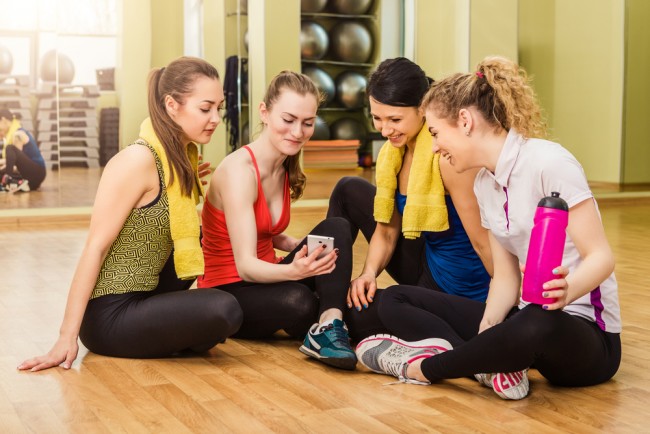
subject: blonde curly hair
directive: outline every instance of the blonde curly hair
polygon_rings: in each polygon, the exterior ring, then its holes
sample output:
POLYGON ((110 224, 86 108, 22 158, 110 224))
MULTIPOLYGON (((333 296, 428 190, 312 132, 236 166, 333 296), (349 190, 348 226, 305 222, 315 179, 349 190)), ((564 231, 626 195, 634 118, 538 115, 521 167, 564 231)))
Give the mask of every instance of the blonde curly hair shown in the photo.
POLYGON ((540 107, 526 71, 514 62, 506 58, 494 56, 486 58, 479 63, 474 73, 461 74, 457 73, 434 83, 424 97, 421 106, 422 110, 433 110, 439 118, 456 121, 462 108, 475 107, 495 130, 503 129, 507 131, 513 128, 525 137, 546 138, 546 126, 540 107))

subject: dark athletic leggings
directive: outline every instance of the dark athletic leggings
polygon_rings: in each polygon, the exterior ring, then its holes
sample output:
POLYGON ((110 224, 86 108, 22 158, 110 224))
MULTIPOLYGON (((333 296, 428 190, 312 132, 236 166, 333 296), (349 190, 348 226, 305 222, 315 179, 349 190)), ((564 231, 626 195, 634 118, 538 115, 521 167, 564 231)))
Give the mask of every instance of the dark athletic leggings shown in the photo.
POLYGON ((157 358, 169 356, 185 351, 204 352, 225 340, 236 332, 242 322, 242 310, 233 296, 218 289, 189 289, 194 281, 178 279, 175 272, 172 253, 160 274, 158 287, 152 291, 103 296, 90 300, 84 316, 80 331, 81 342, 92 352, 107 356, 133 358, 157 358))
POLYGON ((409 342, 429 338, 444 338, 453 345, 454 350, 426 359, 421 366, 422 372, 430 381, 471 376, 476 373, 509 372, 522 370, 533 366, 553 384, 563 386, 587 386, 601 383, 611 378, 618 369, 621 357, 621 343, 619 334, 604 332, 592 321, 558 310, 546 311, 537 305, 530 305, 521 310, 513 309, 505 321, 479 334, 478 330, 485 308, 484 303, 465 298, 412 286, 396 285, 385 290, 379 306, 379 317, 392 334, 409 342))
MULTIPOLYGON (((286 281, 274 283, 257 283, 242 281, 220 286, 219 288, 233 295, 242 307, 244 319, 242 326, 234 337, 241 338, 256 339, 269 337, 279 330, 283 330, 292 337, 303 338, 312 324, 318 321, 320 314, 331 307, 345 311, 347 294, 352 270, 352 245, 348 221, 340 218, 328 218, 317 225, 309 234, 334 237, 334 246, 340 250, 333 273, 313 277, 297 281, 286 281)), ((291 263, 295 255, 306 243, 306 238, 280 263, 285 264, 291 263)))
MULTIPOLYGON (((361 177, 343 177, 336 185, 330 197, 327 217, 342 217, 349 221, 353 244, 360 230, 369 243, 377 224, 373 216, 376 187, 361 177)), ((414 240, 407 240, 400 234, 393 254, 386 268, 386 272, 398 283, 418 286, 441 291, 431 274, 426 261, 424 246, 424 236, 414 240)), ((367 307, 358 312, 354 307, 345 311, 345 320, 350 330, 350 335, 353 340, 358 341, 370 335, 387 332, 386 328, 381 324, 376 308, 384 290, 377 289, 373 302, 367 307)))
POLYGON ((18 177, 28 180, 30 189, 35 190, 39 187, 45 178, 46 174, 46 168, 36 163, 32 160, 23 152, 14 145, 6 145, 6 167, 4 170, 0 170, 0 178, 6 174, 11 176, 18 177), (14 165, 17 167, 18 173, 13 172, 14 165))

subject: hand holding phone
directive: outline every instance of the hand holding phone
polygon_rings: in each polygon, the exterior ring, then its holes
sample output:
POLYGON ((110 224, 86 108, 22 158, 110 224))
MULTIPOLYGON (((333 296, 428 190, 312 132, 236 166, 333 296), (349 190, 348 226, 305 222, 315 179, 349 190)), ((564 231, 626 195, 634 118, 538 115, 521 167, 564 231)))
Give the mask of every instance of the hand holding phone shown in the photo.
POLYGON ((325 236, 313 235, 309 234, 307 237, 308 255, 310 255, 317 249, 324 244, 325 248, 321 250, 323 251, 316 258, 319 259, 331 252, 334 248, 334 238, 325 236))

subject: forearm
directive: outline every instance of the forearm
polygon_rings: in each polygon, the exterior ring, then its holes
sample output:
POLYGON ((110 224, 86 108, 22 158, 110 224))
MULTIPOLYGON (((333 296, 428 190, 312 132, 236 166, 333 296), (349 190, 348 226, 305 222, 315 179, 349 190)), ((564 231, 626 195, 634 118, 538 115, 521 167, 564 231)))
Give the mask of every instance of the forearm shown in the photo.
POLYGON ((511 281, 504 280, 498 281, 493 279, 491 283, 486 304, 486 308, 481 323, 479 332, 484 330, 502 322, 513 307, 517 304, 519 297, 519 282, 515 278, 511 281))
POLYGON ((614 259, 610 250, 602 250, 593 253, 584 258, 580 265, 565 278, 568 284, 567 304, 571 303, 598 287, 614 270, 614 259))
POLYGON ((367 256, 361 274, 364 275, 370 275, 377 277, 386 267, 390 261, 394 252, 397 239, 393 239, 376 233, 371 239, 369 244, 367 256))
POLYGON ((236 260, 237 271, 240 277, 245 281, 259 283, 272 283, 286 281, 300 280, 300 277, 295 274, 294 269, 291 264, 285 264, 271 263, 255 258, 236 260))

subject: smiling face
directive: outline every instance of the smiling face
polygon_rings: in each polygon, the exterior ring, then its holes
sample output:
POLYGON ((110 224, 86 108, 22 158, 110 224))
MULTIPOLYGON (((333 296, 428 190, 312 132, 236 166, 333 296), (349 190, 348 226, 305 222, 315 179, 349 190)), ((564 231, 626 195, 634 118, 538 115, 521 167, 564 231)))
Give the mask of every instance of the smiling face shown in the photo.
POLYGON ((273 146, 283 154, 289 156, 297 154, 314 133, 318 104, 316 97, 310 93, 303 95, 284 87, 269 110, 264 102, 260 104, 260 115, 265 126, 264 130, 273 146))
POLYGON ((433 153, 440 153, 442 158, 445 158, 455 170, 459 173, 474 167, 471 162, 472 149, 469 138, 465 133, 466 129, 460 119, 456 121, 451 121, 437 117, 433 110, 427 108, 426 113, 426 118, 427 126, 433 138, 433 153))
POLYGON ((183 103, 178 102, 168 95, 165 99, 165 106, 170 116, 182 129, 184 134, 183 141, 187 143, 192 142, 200 144, 205 144, 209 142, 217 126, 221 122, 224 103, 224 95, 222 86, 219 80, 200 75, 194 82, 194 89, 185 99, 183 103))
POLYGON ((415 143, 415 140, 422 127, 422 116, 419 110, 414 107, 402 107, 383 104, 371 97, 370 98, 370 111, 374 126, 382 135, 390 141, 393 146, 398 148, 404 146, 408 143, 415 143))

